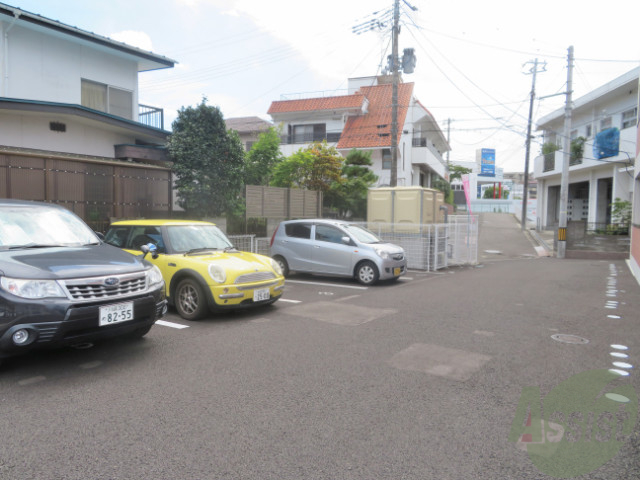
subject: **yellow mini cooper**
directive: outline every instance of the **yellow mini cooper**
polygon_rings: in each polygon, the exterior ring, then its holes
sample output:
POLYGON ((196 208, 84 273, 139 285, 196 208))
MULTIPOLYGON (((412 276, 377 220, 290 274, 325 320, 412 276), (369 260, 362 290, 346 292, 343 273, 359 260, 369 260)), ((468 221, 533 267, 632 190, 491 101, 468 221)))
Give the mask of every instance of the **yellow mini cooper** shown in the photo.
POLYGON ((240 308, 271 304, 281 297, 284 287, 284 278, 279 265, 269 257, 237 250, 223 232, 213 223, 197 221, 165 220, 140 220, 136 221, 120 221, 112 223, 105 236, 105 242, 138 255, 151 251, 145 258, 160 268, 165 281, 167 298, 182 317, 188 320, 197 320, 212 310, 227 308, 240 308))

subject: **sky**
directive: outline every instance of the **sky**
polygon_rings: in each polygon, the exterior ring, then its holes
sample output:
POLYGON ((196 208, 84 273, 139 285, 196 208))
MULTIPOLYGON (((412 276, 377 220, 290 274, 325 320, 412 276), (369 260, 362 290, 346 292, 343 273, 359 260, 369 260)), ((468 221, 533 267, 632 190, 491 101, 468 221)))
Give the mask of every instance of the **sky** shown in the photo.
MULTIPOLYGON (((197 105, 206 97, 207 104, 219 107, 225 118, 256 116, 270 120, 266 112, 273 100, 345 94, 348 78, 379 75, 391 50, 391 11, 394 0, 324 0, 320 3, 300 0, 12 0, 2 0, 13 6, 168 57, 176 61, 176 67, 139 74, 139 102, 165 109, 165 129, 169 129, 180 108, 197 105), (375 20, 381 27, 355 34, 352 28, 375 20)), ((511 0, 439 0, 401 0, 401 26, 398 49, 414 48, 417 60, 414 74, 403 74, 403 81, 415 83, 414 95, 432 113, 451 145, 450 161, 475 161, 475 151, 482 148, 496 149, 496 164, 507 172, 524 171, 525 149, 534 59, 540 63, 536 77, 530 171, 542 141, 535 129, 536 119, 564 107, 567 78, 567 55, 569 46, 574 46, 573 96, 574 100, 640 65, 639 26, 640 2, 633 0, 610 0, 606 2, 587 0, 539 0, 530 4, 511 0)))

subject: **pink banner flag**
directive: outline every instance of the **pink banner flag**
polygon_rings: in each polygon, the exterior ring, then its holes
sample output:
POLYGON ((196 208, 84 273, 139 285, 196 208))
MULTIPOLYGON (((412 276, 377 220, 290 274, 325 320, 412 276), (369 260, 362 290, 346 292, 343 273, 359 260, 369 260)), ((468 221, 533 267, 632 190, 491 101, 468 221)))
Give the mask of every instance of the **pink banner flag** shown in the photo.
POLYGON ((461 177, 467 205, 469 214, 471 214, 470 194, 469 181, 469 174, 465 174, 461 176, 461 177))

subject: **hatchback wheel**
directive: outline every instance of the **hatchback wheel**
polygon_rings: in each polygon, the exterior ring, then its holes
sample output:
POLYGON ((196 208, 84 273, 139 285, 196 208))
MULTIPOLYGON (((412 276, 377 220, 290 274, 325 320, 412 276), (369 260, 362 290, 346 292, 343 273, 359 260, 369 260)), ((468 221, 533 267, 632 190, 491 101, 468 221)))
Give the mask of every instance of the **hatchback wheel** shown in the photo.
POLYGON ((201 286, 194 279, 188 278, 180 282, 176 290, 175 306, 180 316, 188 320, 197 320, 204 316, 207 310, 207 302, 201 286))
POLYGON ((378 270, 375 264, 369 261, 365 261, 358 265, 356 272, 356 277, 359 282, 364 285, 371 285, 377 282, 379 275, 378 270))

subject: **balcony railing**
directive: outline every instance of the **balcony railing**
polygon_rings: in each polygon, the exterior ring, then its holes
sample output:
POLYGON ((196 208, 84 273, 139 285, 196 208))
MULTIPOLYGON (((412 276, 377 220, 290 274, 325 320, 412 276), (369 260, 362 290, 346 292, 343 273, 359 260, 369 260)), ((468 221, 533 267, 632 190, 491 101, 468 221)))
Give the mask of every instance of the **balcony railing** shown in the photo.
POLYGON ((555 152, 553 152, 544 155, 544 159, 543 172, 547 172, 552 171, 555 169, 555 152))
POLYGON ((425 137, 416 137, 412 138, 412 146, 415 147, 426 147, 427 145, 427 138, 425 137))
POLYGON ((280 136, 281 144, 306 144, 314 142, 320 142, 325 140, 329 143, 337 143, 340 139, 342 133, 328 133, 324 134, 310 133, 304 133, 306 134, 284 135, 280 136))
POLYGON ((138 121, 144 125, 164 130, 164 120, 163 109, 146 105, 140 104, 139 103, 138 121))

